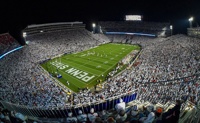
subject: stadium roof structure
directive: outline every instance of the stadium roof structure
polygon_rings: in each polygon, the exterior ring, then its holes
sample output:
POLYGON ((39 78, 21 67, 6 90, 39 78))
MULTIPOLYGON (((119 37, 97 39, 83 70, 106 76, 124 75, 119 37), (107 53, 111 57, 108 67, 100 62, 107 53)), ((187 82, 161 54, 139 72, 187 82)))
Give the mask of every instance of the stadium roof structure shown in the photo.
POLYGON ((28 28, 39 27, 47 26, 58 25, 65 25, 63 24, 67 25, 66 24, 70 25, 77 24, 83 24, 83 22, 80 22, 77 21, 73 22, 62 22, 50 23, 40 24, 36 24, 28 25, 27 29, 28 28))
POLYGON ((24 34, 28 35, 37 34, 45 32, 50 32, 62 30, 68 30, 81 29, 85 29, 85 24, 82 23, 84 22, 80 22, 77 21, 73 22, 61 22, 51 23, 39 24, 35 24, 27 26, 28 27, 24 29, 23 32, 24 34))

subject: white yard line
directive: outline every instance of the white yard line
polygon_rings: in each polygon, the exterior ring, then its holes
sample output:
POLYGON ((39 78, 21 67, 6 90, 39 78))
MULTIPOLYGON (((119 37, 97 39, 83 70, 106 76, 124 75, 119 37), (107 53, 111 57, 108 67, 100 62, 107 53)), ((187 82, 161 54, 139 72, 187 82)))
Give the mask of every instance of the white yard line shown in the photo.
MULTIPOLYGON (((115 64, 110 67, 105 71, 101 73, 98 77, 99 77, 108 71, 113 67, 117 64, 115 64)), ((113 60, 108 60, 111 61, 113 60)), ((90 84, 92 81, 89 83, 90 84)), ((116 50, 115 49, 115 51, 116 51, 116 50)))
MULTIPOLYGON (((70 65, 72 68, 76 68, 77 70, 80 70, 80 68, 77 68, 77 67, 79 67, 79 66, 83 66, 83 65, 78 65, 75 67, 73 65, 70 65)), ((97 74, 92 73, 85 70, 81 70, 85 72, 89 73, 93 75, 99 76, 97 74)), ((89 69, 92 69, 92 68, 89 68, 89 69)), ((67 60, 65 60, 67 62, 67 60)), ((95 69, 93 69, 94 71, 95 69)), ((64 63, 63 63, 64 64, 64 63)), ((88 67, 87 67, 88 68, 88 67)))
MULTIPOLYGON (((83 82, 75 77, 74 77, 69 74, 67 74, 67 73, 61 70, 62 72, 71 78, 73 78, 85 84, 87 83, 83 82)), ((75 85, 76 87, 79 87, 75 85)), ((68 80, 67 81, 68 81, 68 80)), ((73 84, 74 85, 74 84, 73 84)))
MULTIPOLYGON (((89 65, 89 63, 93 62, 94 61, 90 61, 81 65, 78 65, 75 67, 74 68, 82 66, 89 65)), ((103 71, 99 71, 99 70, 87 67, 87 68, 91 69, 101 72, 103 71)), ((93 60, 95 60, 102 59, 97 57, 97 58, 93 60)), ((91 74, 93 74, 87 71, 85 72, 87 72, 91 74)), ((94 74, 94 75, 99 76, 99 75, 94 74)), ((65 58, 64 60, 66 61, 65 58)), ((84 69, 83 71, 85 71, 84 69)))
MULTIPOLYGON (((113 67, 117 64, 115 64, 113 65, 107 69, 105 69, 107 70, 103 72, 99 75, 89 72, 85 70, 82 71, 84 71, 91 74, 96 76, 99 77, 108 71, 113 67)), ((70 78, 74 78, 82 83, 84 83, 84 85, 88 85, 94 81, 92 81, 88 82, 90 83, 83 82, 83 81, 78 79, 74 77, 69 74, 68 74, 63 71, 62 70, 60 71, 64 72, 64 74, 68 75, 70 78)), ((90 64, 87 64, 92 62, 94 61, 90 61, 81 65, 78 65, 75 67, 73 65, 69 65, 72 67, 77 69, 77 70, 81 70, 76 68, 78 67, 88 65, 90 64)), ((110 50, 111 52, 110 53, 114 52, 117 50, 112 50, 109 48, 105 50, 110 50)), ((90 69, 94 70, 99 71, 99 70, 87 67, 89 69, 90 69)), ((102 59, 98 57, 95 59, 94 60, 102 59)), ((110 60, 107 62, 112 61, 114 60, 110 60)), ((66 61, 68 60, 65 60, 66 58, 63 60, 66 61)), ((77 87, 76 84, 75 86, 77 87)), ((109 55, 108 53, 107 55, 109 55)))

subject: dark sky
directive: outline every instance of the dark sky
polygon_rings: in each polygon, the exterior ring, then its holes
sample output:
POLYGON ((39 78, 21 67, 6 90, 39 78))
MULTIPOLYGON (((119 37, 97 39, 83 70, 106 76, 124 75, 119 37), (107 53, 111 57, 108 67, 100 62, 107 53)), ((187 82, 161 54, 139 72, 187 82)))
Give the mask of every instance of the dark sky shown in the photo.
POLYGON ((60 22, 82 21, 87 24, 91 23, 96 21, 123 20, 126 14, 139 14, 143 15, 145 21, 169 22, 174 25, 175 30, 178 34, 184 32, 189 25, 188 18, 193 15, 195 19, 192 25, 196 26, 200 21, 200 1, 196 0, 114 0, 97 0, 99 1, 91 0, 53 0, 55 1, 47 0, 7 0, 2 3, 0 8, 1 18, 1 32, 16 29, 22 29, 28 25, 31 24, 41 23, 60 22))

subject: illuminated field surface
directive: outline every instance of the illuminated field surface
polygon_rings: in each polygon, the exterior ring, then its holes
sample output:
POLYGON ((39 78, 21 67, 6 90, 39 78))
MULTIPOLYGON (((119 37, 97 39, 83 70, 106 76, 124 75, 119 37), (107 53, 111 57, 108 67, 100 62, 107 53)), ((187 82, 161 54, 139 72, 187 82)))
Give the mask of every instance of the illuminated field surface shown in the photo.
POLYGON ((72 54, 67 54, 50 60, 46 62, 41 64, 41 65, 44 69, 50 73, 64 85, 68 87, 70 89, 75 92, 78 92, 80 88, 81 89, 86 88, 90 88, 97 84, 97 83, 102 82, 105 80, 109 72, 116 68, 116 65, 126 56, 134 50, 140 50, 140 48, 138 45, 118 44, 110 43, 108 44, 104 44, 94 48, 84 51, 72 54), (55 76, 59 74, 63 77, 58 78, 55 76))

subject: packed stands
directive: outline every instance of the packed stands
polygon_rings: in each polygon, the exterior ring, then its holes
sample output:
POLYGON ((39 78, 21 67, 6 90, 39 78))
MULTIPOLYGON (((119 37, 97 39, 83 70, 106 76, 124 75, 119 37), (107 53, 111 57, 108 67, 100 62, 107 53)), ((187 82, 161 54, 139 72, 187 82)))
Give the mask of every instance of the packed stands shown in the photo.
POLYGON ((195 27, 191 28, 187 28, 187 34, 188 36, 200 38, 200 27, 195 27))
POLYGON ((170 28, 169 30, 170 25, 169 23, 165 23, 151 22, 135 21, 101 21, 97 24, 99 24, 103 33, 108 32, 125 32, 140 33, 149 34, 153 34, 160 37, 165 37, 170 35, 170 28))
POLYGON ((14 49, 15 48, 19 47, 21 45, 8 33, 3 33, 5 34, 0 34, 0 56, 1 56, 7 52, 14 49))

